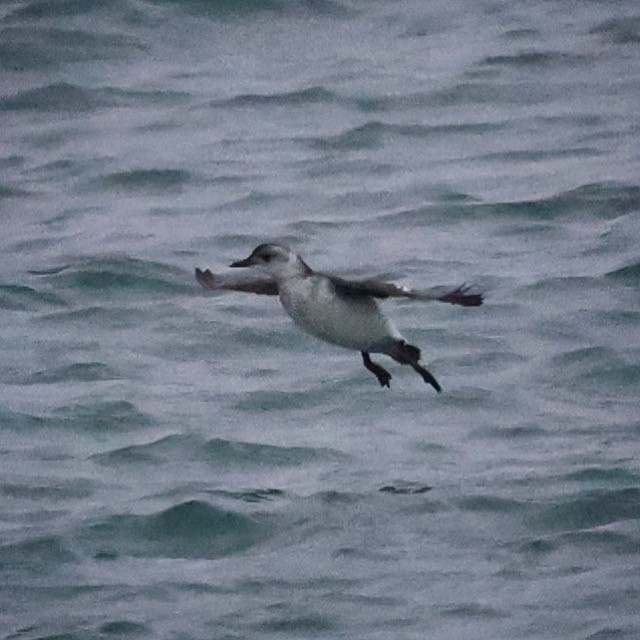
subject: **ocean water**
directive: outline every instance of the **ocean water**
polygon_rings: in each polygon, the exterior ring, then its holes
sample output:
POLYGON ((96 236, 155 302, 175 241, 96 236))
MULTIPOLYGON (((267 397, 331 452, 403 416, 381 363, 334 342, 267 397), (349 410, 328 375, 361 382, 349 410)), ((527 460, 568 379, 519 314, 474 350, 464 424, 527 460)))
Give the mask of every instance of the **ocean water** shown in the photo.
POLYGON ((5 0, 0 7, 0 631, 2 640, 140 638, 175 640, 296 638, 636 640, 640 635, 640 126, 640 7, 637 2, 448 0, 5 0), (192 275, 195 266, 221 270, 269 238, 286 240, 315 268, 350 277, 379 276, 414 287, 472 284, 487 297, 480 309, 394 300, 381 303, 408 339, 417 344, 445 391, 439 396, 408 368, 390 362, 392 389, 381 389, 356 354, 321 343, 297 330, 273 297, 201 291, 192 275))

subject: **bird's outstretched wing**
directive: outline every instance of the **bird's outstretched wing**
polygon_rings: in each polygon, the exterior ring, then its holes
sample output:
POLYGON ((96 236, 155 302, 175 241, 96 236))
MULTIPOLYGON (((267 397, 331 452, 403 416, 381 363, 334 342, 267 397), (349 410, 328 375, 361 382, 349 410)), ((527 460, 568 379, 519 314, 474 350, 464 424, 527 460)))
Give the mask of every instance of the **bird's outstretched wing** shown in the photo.
POLYGON ((235 273, 214 274, 208 269, 203 271, 196 267, 195 274, 196 279, 203 288, 210 290, 229 290, 253 293, 264 295, 278 295, 278 288, 275 280, 267 276, 256 276, 255 274, 235 273))
POLYGON ((374 279, 358 280, 347 280, 336 277, 331 277, 332 282, 338 293, 350 297, 372 297, 382 299, 392 297, 403 297, 411 299, 427 301, 438 301, 460 306, 480 306, 483 302, 482 294, 472 292, 471 287, 462 285, 452 290, 447 291, 440 287, 429 291, 414 290, 374 279))
MULTIPOLYGON (((356 280, 349 280, 328 275, 337 292, 347 297, 372 297, 382 299, 393 297, 402 297, 416 300, 429 301, 438 301, 460 306, 480 306, 483 302, 483 294, 471 292, 471 287, 463 285, 452 290, 447 290, 440 287, 427 291, 415 290, 374 279, 356 280)), ((233 272, 234 273, 213 274, 209 269, 203 270, 196 268, 195 273, 196 279, 203 288, 210 290, 228 290, 252 293, 263 295, 278 295, 278 287, 276 281, 268 276, 233 272)))

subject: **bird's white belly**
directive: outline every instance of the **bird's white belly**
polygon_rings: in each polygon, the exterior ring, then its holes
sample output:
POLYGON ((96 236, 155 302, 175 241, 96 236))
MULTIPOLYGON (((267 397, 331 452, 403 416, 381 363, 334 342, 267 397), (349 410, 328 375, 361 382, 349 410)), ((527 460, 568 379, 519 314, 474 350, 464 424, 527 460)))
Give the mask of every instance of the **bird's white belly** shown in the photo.
POLYGON ((341 346, 362 351, 373 349, 376 345, 387 343, 390 338, 397 339, 401 338, 400 334, 381 313, 374 299, 367 297, 350 298, 336 294, 330 281, 325 278, 312 276, 288 279, 279 286, 280 299, 285 309, 295 322, 307 332, 328 342, 341 346))

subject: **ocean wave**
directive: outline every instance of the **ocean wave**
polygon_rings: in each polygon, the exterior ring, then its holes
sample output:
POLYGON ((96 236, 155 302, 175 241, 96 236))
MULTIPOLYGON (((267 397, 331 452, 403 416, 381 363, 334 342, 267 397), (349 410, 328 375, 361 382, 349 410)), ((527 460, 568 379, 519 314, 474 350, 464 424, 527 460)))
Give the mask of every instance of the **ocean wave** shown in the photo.
POLYGON ((31 192, 19 187, 11 186, 4 184, 0 184, 0 200, 3 199, 16 198, 23 197, 31 195, 31 192))
POLYGON ((254 625, 257 630, 265 631, 271 635, 272 633, 283 634, 295 637, 300 637, 319 636, 323 635, 330 636, 337 631, 337 626, 334 618, 324 615, 313 614, 301 615, 296 611, 291 611, 289 615, 281 613, 277 614, 270 614, 269 619, 254 625))
POLYGON ((485 428, 479 428, 472 431, 471 434, 474 438, 483 439, 503 439, 512 442, 517 439, 539 438, 548 435, 548 431, 537 424, 531 423, 525 423, 512 426, 496 426, 485 428))
POLYGON ((0 309, 5 309, 15 311, 47 311, 53 308, 66 307, 67 303, 63 298, 54 293, 46 291, 41 291, 25 285, 4 284, 0 286, 0 309))
POLYGON ((265 94, 240 94, 228 99, 216 100, 209 104, 214 107, 247 107, 274 106, 292 106, 335 102, 339 99, 335 93, 320 86, 313 86, 305 89, 265 94))
POLYGON ((508 215, 512 214, 551 219, 560 219, 573 216, 582 219, 586 216, 590 216, 603 219, 609 219, 640 210, 640 187, 609 182, 587 184, 543 199, 508 203, 485 204, 488 212, 500 215, 508 215))
POLYGON ((287 447, 256 443, 225 440, 220 438, 205 440, 195 435, 182 435, 174 434, 146 444, 133 445, 94 455, 93 459, 104 464, 150 463, 155 464, 179 459, 204 462, 219 467, 274 467, 299 466, 309 463, 331 460, 343 460, 347 456, 331 449, 293 446, 287 447))
POLYGON ((479 623, 485 620, 504 618, 509 618, 511 613, 506 609, 498 609, 479 602, 468 603, 451 605, 441 608, 442 615, 453 618, 472 619, 476 618, 479 623))
POLYGON ((544 149, 540 150, 534 149, 506 151, 502 152, 495 152, 474 156, 474 160, 491 161, 518 162, 539 162, 549 160, 562 159, 576 157, 594 157, 602 155, 601 151, 592 147, 585 147, 581 146, 562 149, 544 149))
POLYGON ((120 6, 119 0, 57 0, 53 4, 47 0, 28 0, 10 12, 6 15, 6 20, 19 19, 64 18, 83 15, 91 12, 96 9, 102 9, 106 7, 115 8, 120 6))
POLYGON ((606 20, 602 22, 590 29, 589 33, 599 35, 607 42, 614 44, 636 44, 640 42, 640 16, 635 17, 615 18, 606 20))
POLYGON ((573 350, 558 354, 552 358, 550 363, 552 367, 556 367, 562 370, 566 374, 583 374, 585 367, 590 368, 594 366, 603 367, 611 367, 620 365, 623 361, 613 349, 608 347, 592 346, 573 350))
POLYGON ((75 363, 36 372, 18 380, 17 384, 29 385, 32 384, 52 384, 62 382, 84 382, 110 380, 120 379, 120 376, 103 363, 97 362, 83 362, 81 363, 75 363))
MULTIPOLYGON (((311 395, 307 390, 297 391, 279 391, 275 390, 265 391, 252 391, 243 393, 235 404, 235 408, 242 411, 255 412, 261 412, 269 410, 294 411, 299 410, 308 410, 314 407, 325 405, 329 397, 333 397, 336 388, 328 386, 318 389, 317 387, 311 395)), ((296 347, 291 344, 291 338, 283 335, 280 347, 287 348, 287 340, 290 349, 296 347)), ((264 345, 264 337, 258 337, 259 344, 264 345)), ((269 344, 275 344, 271 338, 269 344)))
POLYGON ((321 17, 338 18, 354 15, 354 10, 334 0, 309 0, 305 1, 295 0, 151 0, 157 5, 169 5, 174 4, 187 11, 212 18, 241 18, 253 15, 267 13, 279 15, 313 15, 321 17))
POLYGON ((109 257, 89 257, 55 267, 31 270, 31 274, 41 277, 57 289, 75 289, 86 293, 97 292, 103 297, 105 291, 118 289, 139 294, 145 292, 152 294, 156 293, 173 294, 188 292, 194 288, 190 284, 191 280, 184 271, 171 265, 124 256, 117 255, 109 257))
POLYGON ((502 37, 508 40, 515 40, 517 41, 522 40, 539 39, 542 35, 540 31, 536 29, 526 28, 517 28, 515 29, 508 29, 503 33, 502 37))
POLYGON ((3 430, 13 430, 21 433, 25 433, 31 430, 43 428, 48 424, 49 420, 45 417, 18 412, 12 411, 7 408, 0 405, 0 422, 3 430))
POLYGON ((152 0, 152 3, 159 5, 175 5, 190 12, 205 15, 209 17, 241 17, 253 14, 268 12, 282 13, 286 5, 285 0, 152 0))
POLYGON ((120 400, 116 401, 98 401, 88 404, 79 404, 60 407, 53 412, 53 418, 48 421, 68 430, 75 430, 86 433, 96 433, 132 431, 155 425, 155 420, 151 415, 139 411, 135 405, 127 401, 120 400))
POLYGON ((229 498, 233 500, 239 500, 244 502, 255 503, 270 502, 277 498, 281 498, 286 495, 283 490, 271 488, 266 489, 250 489, 238 491, 218 490, 208 491, 212 495, 219 496, 225 498, 229 498))
POLYGON ((24 44, 17 42, 0 42, 0 69, 7 71, 15 71, 17 72, 43 68, 51 64, 51 61, 49 57, 32 49, 25 48, 24 44))
POLYGON ((279 197, 265 191, 253 190, 251 192, 240 197, 224 203, 215 207, 216 211, 226 212, 231 211, 242 211, 253 210, 259 207, 264 207, 276 201, 279 197))
POLYGON ((640 487, 626 487, 617 489, 605 489, 589 491, 583 491, 558 499, 555 503, 540 509, 537 515, 532 516, 532 524, 551 531, 575 531, 592 528, 628 520, 640 520, 640 487))
POLYGON ((637 554, 640 550, 640 539, 635 520, 618 522, 611 525, 606 525, 578 531, 564 532, 556 536, 555 541, 558 546, 569 545, 581 548, 598 547, 602 551, 608 551, 618 554, 637 554))
POLYGON ((505 371, 511 368, 520 367, 527 361, 525 357, 515 353, 506 351, 493 351, 487 350, 482 353, 465 354, 451 357, 448 361, 460 367, 469 367, 480 368, 487 373, 493 371, 505 371))
MULTIPOLYGON (((539 300, 548 300, 550 296, 566 296, 562 303, 567 307, 572 301, 582 312, 581 299, 575 294, 585 295, 602 291, 606 291, 606 285, 600 278, 592 276, 565 276, 542 278, 529 285, 522 286, 516 294, 516 297, 524 301, 539 300)), ((547 333, 560 336, 564 325, 556 319, 551 320, 541 320, 538 327, 532 330, 539 334, 547 333), (553 322, 558 322, 554 329, 553 322)))
MULTIPOLYGON (((321 104, 329 105, 333 104, 342 106, 355 111, 368 114, 428 106, 432 100, 431 93, 401 93, 393 95, 374 95, 363 93, 340 92, 319 85, 304 88, 270 93, 245 93, 210 102, 210 106, 217 108, 240 107, 256 108, 269 107, 291 107, 321 104)), ((453 123, 442 125, 427 126, 423 128, 430 136, 451 131, 463 133, 488 131, 503 125, 473 123, 465 124, 453 123)), ((422 125, 406 125, 406 133, 411 134, 413 130, 420 132, 422 125)), ((404 128, 404 125, 388 125, 392 127, 404 128)))
POLYGON ((502 124, 489 122, 445 123, 432 125, 414 124, 393 124, 376 121, 371 121, 348 129, 338 134, 313 138, 308 141, 313 148, 327 151, 372 149, 382 146, 387 137, 399 136, 404 137, 420 138, 437 137, 445 135, 466 135, 481 134, 501 128, 502 124))
POLYGON ((428 106, 447 107, 458 105, 462 106, 491 104, 496 105, 522 105, 531 103, 534 98, 538 99, 536 87, 530 86, 523 82, 519 84, 513 83, 500 85, 495 82, 482 81, 473 77, 473 71, 467 72, 469 79, 463 82, 459 82, 449 87, 438 90, 430 94, 426 102, 428 106))
POLYGON ((640 261, 628 265, 606 273, 605 277, 621 283, 636 286, 640 283, 640 261))
POLYGON ((621 555, 637 554, 640 550, 640 540, 635 520, 621 520, 612 523, 583 529, 553 533, 540 537, 532 538, 520 543, 519 550, 524 553, 543 554, 557 553, 564 548, 569 548, 574 555, 578 549, 581 553, 592 554, 596 551, 621 555))
MULTIPOLYGON (((99 634, 104 634, 108 637, 141 637, 146 636, 151 637, 154 635, 153 628, 145 624, 136 621, 123 619, 118 619, 103 623, 97 630, 99 634)), ((65 635, 65 640, 73 640, 72 636, 69 638, 65 635)))
POLYGON ((163 168, 164 169, 156 168, 152 169, 135 169, 111 173, 92 179, 86 186, 88 190, 107 192, 154 192, 158 193, 179 192, 192 181, 193 176, 189 171, 163 168))
POLYGON ((567 387, 574 390, 579 389, 589 390, 594 388, 615 387, 620 393, 625 387, 630 390, 634 389, 640 381, 640 365, 628 362, 613 349, 606 347, 588 347, 566 352, 553 357, 550 363, 551 368, 556 370, 556 375, 551 374, 553 378, 562 377, 567 387))
MULTIPOLYGON (((544 198, 514 201, 480 202, 471 196, 464 195, 451 202, 436 202, 409 209, 380 214, 375 220, 385 225, 394 226, 427 226, 433 224, 435 218, 450 221, 468 219, 491 218, 507 218, 513 225, 518 219, 536 221, 559 221, 572 218, 583 220, 587 217, 606 220, 640 211, 640 187, 606 182, 589 184, 544 198)), ((634 277, 636 267, 632 267, 629 276, 634 277)), ((627 277, 622 271, 619 277, 627 277)))
POLYGON ((77 533, 78 542, 92 555, 97 558, 126 556, 160 558, 201 558, 212 559, 241 553, 266 539, 269 534, 268 526, 251 516, 220 508, 202 500, 189 500, 149 515, 114 515, 98 522, 81 528, 77 533))
POLYGON ((295 446, 286 447, 263 444, 230 441, 218 438, 207 441, 204 450, 207 459, 215 463, 269 466, 297 466, 318 461, 343 460, 348 456, 332 449, 295 446))
POLYGON ((145 46, 137 38, 117 33, 99 33, 80 30, 37 26, 11 26, 0 30, 0 68, 13 71, 20 71, 36 69, 45 69, 51 65, 126 57, 130 52, 145 50, 145 46))
POLYGON ((328 150, 332 151, 341 150, 356 150, 371 149, 380 146, 382 142, 382 136, 385 129, 384 125, 379 122, 370 122, 347 130, 339 134, 330 136, 320 137, 311 140, 311 146, 323 150, 328 150))
POLYGON ((0 494, 18 500, 41 501, 49 506, 53 503, 70 499, 84 498, 92 495, 94 491, 94 482, 87 478, 65 480, 57 479, 49 482, 51 484, 43 484, 37 479, 30 480, 29 483, 22 483, 0 484, 0 494))
POLYGON ((476 495, 462 498, 458 502, 460 508, 466 511, 479 512, 489 512, 512 513, 518 511, 525 511, 528 507, 528 502, 494 495, 476 495))
POLYGON ((171 102, 175 103, 183 100, 184 94, 173 91, 138 91, 126 90, 112 87, 94 88, 83 87, 69 83, 61 82, 21 91, 14 95, 0 98, 0 111, 46 111, 77 112, 90 111, 104 107, 115 107, 138 106, 143 103, 154 105, 171 102))
POLYGON ((22 91, 12 96, 0 99, 0 110, 16 111, 27 110, 38 110, 69 111, 73 112, 90 110, 104 106, 116 106, 116 101, 112 100, 102 91, 81 88, 67 83, 57 83, 33 89, 22 91))
POLYGON ((58 325, 62 327, 68 327, 75 322, 86 330, 87 325, 97 324, 104 328, 127 328, 140 326, 141 321, 148 319, 148 315, 143 310, 130 307, 114 306, 90 305, 85 307, 47 313, 41 315, 34 320, 38 323, 58 325))
POLYGON ((545 68, 549 66, 566 65, 572 65, 587 62, 592 58, 581 54, 556 51, 527 51, 514 54, 489 56, 483 59, 479 63, 480 66, 511 66, 517 68, 531 68, 536 67, 545 68))
POLYGON ((202 459, 202 448, 204 440, 195 436, 172 434, 146 444, 130 445, 94 455, 90 458, 101 464, 111 465, 130 464, 158 464, 176 459, 183 460, 192 460, 202 459))
POLYGON ((7 568, 26 568, 32 570, 49 566, 53 567, 76 562, 79 558, 70 548, 69 544, 62 536, 51 535, 0 546, 0 566, 7 568))
POLYGON ((381 492, 397 495, 416 495, 423 494, 432 490, 432 487, 423 483, 411 481, 396 480, 389 484, 384 485, 377 490, 381 492))
POLYGON ((609 483, 636 484, 640 486, 640 474, 624 467, 618 467, 588 466, 568 473, 562 476, 562 480, 567 481, 586 483, 609 483))

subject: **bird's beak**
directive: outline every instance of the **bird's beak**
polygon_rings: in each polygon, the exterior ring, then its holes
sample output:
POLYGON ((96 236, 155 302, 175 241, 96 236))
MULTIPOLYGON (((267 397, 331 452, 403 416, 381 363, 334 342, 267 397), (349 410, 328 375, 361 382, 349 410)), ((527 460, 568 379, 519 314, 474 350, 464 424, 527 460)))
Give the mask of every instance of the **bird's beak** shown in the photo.
POLYGON ((231 263, 229 266, 233 268, 244 267, 250 267, 257 263, 255 263, 253 256, 249 256, 248 258, 231 263))

